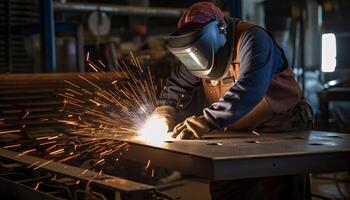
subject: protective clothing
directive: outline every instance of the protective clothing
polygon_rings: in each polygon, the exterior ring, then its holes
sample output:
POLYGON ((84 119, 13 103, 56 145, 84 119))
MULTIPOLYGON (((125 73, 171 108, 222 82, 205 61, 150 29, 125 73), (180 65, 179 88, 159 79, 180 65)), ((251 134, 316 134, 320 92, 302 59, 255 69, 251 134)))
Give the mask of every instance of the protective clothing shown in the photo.
MULTIPOLYGON (((192 74, 190 70, 184 65, 179 65, 168 79, 166 87, 159 99, 159 105, 171 105, 180 111, 187 108, 179 105, 186 105, 185 100, 191 100, 194 90, 202 86, 207 100, 210 105, 204 109, 203 113, 208 122, 214 129, 231 131, 242 130, 255 130, 259 132, 272 132, 311 128, 312 122, 312 111, 304 99, 300 88, 294 77, 293 73, 290 69, 282 49, 280 49, 270 33, 260 27, 234 19, 226 18, 228 39, 232 38, 231 64, 224 76, 218 80, 202 79, 192 74)), ((283 199, 296 200, 310 200, 309 182, 308 175, 297 175, 253 179, 245 180, 238 180, 211 182, 210 187, 212 199, 237 199, 248 200, 252 199, 271 200, 283 199)), ((185 19, 198 18, 199 14, 195 12, 195 18, 186 13, 181 19, 189 24, 196 24, 195 19, 190 22, 185 19)), ((211 20, 219 19, 213 16, 211 20)), ((203 24, 202 18, 198 21, 203 24)), ((205 8, 195 8, 200 10, 205 8)), ((180 128, 186 123, 182 123, 180 128)))
POLYGON ((154 115, 164 119, 165 122, 168 126, 168 131, 174 130, 173 129, 175 125, 176 110, 173 106, 165 105, 161 106, 156 107, 152 115, 154 115))
MULTIPOLYGON (((288 131, 312 128, 313 115, 311 107, 302 96, 301 90, 298 84, 294 79, 294 75, 290 68, 288 66, 280 72, 274 75, 269 86, 266 94, 254 108, 226 128, 226 130, 252 130, 260 132, 273 132, 288 131), (306 113, 303 115, 299 114, 301 113, 306 113)), ((237 55, 235 61, 231 64, 226 79, 218 80, 218 84, 214 85, 213 86, 212 81, 202 80, 203 87, 208 101, 211 104, 218 102, 235 83, 239 79, 240 65, 238 57, 237 55)), ((236 23, 236 54, 239 56, 240 42, 244 32, 256 26, 252 24, 240 21, 236 22, 232 20, 232 23, 236 23)), ((286 64, 287 62, 285 56, 283 55, 286 64)), ((274 37, 270 34, 271 38, 274 37)))
POLYGON ((213 129, 208 122, 206 118, 203 115, 198 117, 194 116, 188 118, 184 121, 175 126, 174 131, 173 129, 172 137, 179 139, 188 139, 199 138, 203 135, 209 132, 213 129))
POLYGON ((184 100, 190 100, 193 89, 202 85, 206 98, 210 106, 204 109, 204 114, 210 124, 219 130, 254 130, 260 132, 274 132, 310 128, 312 123, 312 111, 304 99, 300 87, 294 78, 294 74, 288 66, 287 61, 282 50, 278 47, 277 43, 273 40, 273 36, 261 28, 251 24, 234 19, 226 18, 230 35, 235 40, 232 55, 232 61, 228 71, 225 77, 219 80, 215 80, 201 79, 195 76, 185 67, 181 66, 173 72, 172 76, 167 81, 167 85, 160 98, 159 105, 170 105, 177 106, 179 101, 181 105, 185 104, 184 100), (302 115, 298 114, 297 110, 301 111, 300 107, 308 118, 301 118, 302 115), (253 50, 248 52, 246 48, 253 50), (241 64, 245 67, 241 70, 241 64), (253 42, 253 46, 248 45, 253 42), (255 45, 262 45, 261 47, 255 45))

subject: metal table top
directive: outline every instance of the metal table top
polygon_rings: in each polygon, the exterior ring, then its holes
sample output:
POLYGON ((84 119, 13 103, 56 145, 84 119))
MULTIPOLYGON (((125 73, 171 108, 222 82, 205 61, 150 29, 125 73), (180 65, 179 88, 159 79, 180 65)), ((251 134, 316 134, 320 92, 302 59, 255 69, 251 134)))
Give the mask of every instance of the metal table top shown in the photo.
POLYGON ((133 160, 146 163, 151 159, 151 165, 169 168, 193 175, 212 180, 223 180, 251 178, 282 175, 304 173, 329 172, 334 171, 349 170, 350 156, 350 135, 330 132, 310 131, 301 131, 285 133, 255 135, 251 133, 217 133, 200 140, 173 140, 157 142, 149 142, 131 137, 120 137, 116 139, 128 141, 130 145, 129 151, 125 152, 124 157, 133 160))

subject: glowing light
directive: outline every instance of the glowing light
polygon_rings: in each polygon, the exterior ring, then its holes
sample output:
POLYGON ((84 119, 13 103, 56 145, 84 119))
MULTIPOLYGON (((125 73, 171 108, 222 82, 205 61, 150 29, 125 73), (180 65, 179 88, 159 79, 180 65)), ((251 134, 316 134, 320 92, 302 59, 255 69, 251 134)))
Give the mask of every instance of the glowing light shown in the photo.
POLYGON ((139 136, 138 138, 149 143, 155 144, 156 143, 160 143, 167 140, 172 140, 171 136, 167 132, 169 128, 165 121, 165 119, 156 115, 151 115, 146 121, 142 128, 138 131, 139 136))
POLYGON ((322 34, 322 72, 332 72, 335 70, 336 64, 336 57, 337 53, 336 44, 336 38, 334 34, 332 33, 322 34))
POLYGON ((189 54, 192 58, 197 64, 201 65, 201 63, 197 56, 192 52, 189 52, 189 54))

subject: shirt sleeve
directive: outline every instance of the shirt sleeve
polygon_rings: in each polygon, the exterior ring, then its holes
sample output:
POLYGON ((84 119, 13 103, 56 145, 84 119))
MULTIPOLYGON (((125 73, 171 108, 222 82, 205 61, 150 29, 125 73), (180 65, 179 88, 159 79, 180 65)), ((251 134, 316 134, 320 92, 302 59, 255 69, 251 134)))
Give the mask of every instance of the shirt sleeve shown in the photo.
POLYGON ((205 116, 214 127, 221 129, 228 127, 242 117, 256 106, 266 93, 272 79, 273 74, 277 71, 281 70, 284 62, 281 51, 276 45, 274 41, 266 31, 259 27, 255 27, 243 33, 239 52, 240 69, 238 77, 234 85, 226 92, 224 96, 203 111, 205 116))
POLYGON ((180 64, 171 74, 169 78, 167 79, 166 84, 166 85, 160 96, 158 100, 158 105, 170 105, 175 107, 175 109, 181 100, 182 103, 186 103, 191 100, 192 94, 195 88, 196 88, 200 85, 201 79, 193 75, 184 65, 180 64))

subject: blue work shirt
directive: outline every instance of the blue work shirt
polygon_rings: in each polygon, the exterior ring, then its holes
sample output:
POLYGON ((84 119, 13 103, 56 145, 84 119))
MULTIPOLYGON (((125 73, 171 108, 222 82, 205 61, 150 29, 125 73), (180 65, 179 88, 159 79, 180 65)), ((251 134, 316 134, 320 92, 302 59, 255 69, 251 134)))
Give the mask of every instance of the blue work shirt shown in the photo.
MULTIPOLYGON (((240 68, 237 80, 231 88, 219 100, 203 110, 205 116, 211 124, 217 129, 223 129, 230 126, 246 114, 256 106, 265 95, 271 82, 273 75, 279 73, 287 67, 286 61, 284 55, 283 50, 279 48, 270 34, 260 27, 256 26, 244 32, 243 33, 240 42, 239 54, 237 55, 240 63, 240 68)), ((179 101, 188 95, 191 96, 195 88, 200 86, 202 79, 195 76, 183 65, 179 65, 167 80, 166 86, 159 99, 159 105, 170 105, 177 107, 179 101)))

